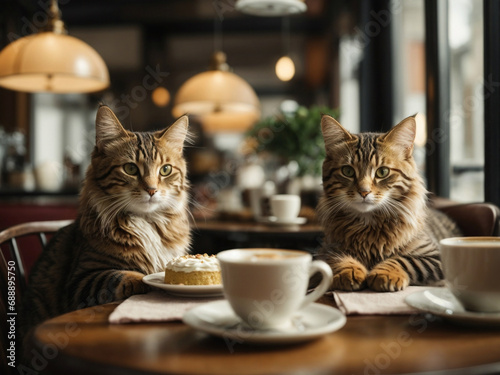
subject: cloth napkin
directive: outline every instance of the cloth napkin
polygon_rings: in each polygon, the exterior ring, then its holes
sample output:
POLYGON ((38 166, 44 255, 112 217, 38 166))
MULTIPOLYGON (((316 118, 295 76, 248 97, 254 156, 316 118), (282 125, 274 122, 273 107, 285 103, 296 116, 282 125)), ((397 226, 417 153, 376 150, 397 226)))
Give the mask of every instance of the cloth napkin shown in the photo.
POLYGON ((333 297, 338 307, 344 314, 349 315, 359 314, 366 315, 376 315, 409 314, 419 311, 406 304, 405 300, 406 296, 419 291, 429 289, 429 287, 415 286, 410 286, 403 290, 396 292, 388 292, 382 293, 369 290, 364 290, 356 292, 333 291, 333 297))
MULTIPOLYGON (((181 320, 185 312, 194 307, 207 302, 223 299, 223 297, 207 298, 188 298, 173 296, 161 291, 152 291, 146 294, 133 295, 120 304, 109 317, 109 322, 114 324, 140 322, 152 322, 181 320)), ((366 290, 355 292, 346 292, 338 291, 330 292, 338 308, 346 315, 380 315, 403 314, 411 314, 418 311, 405 303, 405 297, 416 292, 428 289, 430 287, 409 286, 404 291, 382 293, 366 290)))
POLYGON ((109 316, 109 323, 116 323, 152 322, 181 320, 185 312, 194 307, 201 304, 221 299, 223 297, 207 298, 186 298, 173 296, 161 291, 152 291, 146 294, 133 295, 120 304, 109 316))

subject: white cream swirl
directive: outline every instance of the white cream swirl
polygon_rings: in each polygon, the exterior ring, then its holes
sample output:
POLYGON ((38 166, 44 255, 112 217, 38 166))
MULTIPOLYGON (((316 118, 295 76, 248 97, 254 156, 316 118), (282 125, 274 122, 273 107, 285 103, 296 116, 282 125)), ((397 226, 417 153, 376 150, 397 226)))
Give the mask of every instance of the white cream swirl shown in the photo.
POLYGON ((186 273, 198 271, 211 272, 216 272, 220 271, 220 266, 218 261, 215 255, 209 256, 206 254, 198 254, 194 255, 187 255, 172 259, 166 265, 166 269, 172 270, 178 272, 186 272, 186 273))

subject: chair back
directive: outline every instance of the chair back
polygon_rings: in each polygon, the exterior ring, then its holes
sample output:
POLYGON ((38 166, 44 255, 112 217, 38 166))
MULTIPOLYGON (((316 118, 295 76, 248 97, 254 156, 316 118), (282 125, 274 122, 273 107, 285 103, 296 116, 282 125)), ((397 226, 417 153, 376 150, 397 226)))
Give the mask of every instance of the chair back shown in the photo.
POLYGON ((500 236, 500 209, 495 205, 491 203, 468 203, 466 204, 459 204, 439 207, 440 210, 452 218, 457 224, 461 230, 464 236, 500 236))
MULTIPOLYGON (((0 342, 1 357, 0 364, 3 374, 11 374, 18 373, 12 367, 8 365, 10 361, 7 355, 11 344, 11 337, 18 339, 19 331, 19 325, 18 324, 20 318, 17 314, 20 307, 21 299, 27 285, 27 269, 26 265, 23 261, 23 252, 43 251, 47 244, 47 236, 52 234, 61 228, 72 223, 74 220, 61 220, 59 221, 46 221, 23 223, 6 229, 0 233, 0 316, 5 317, 0 324, 2 335, 0 342), (29 237, 37 237, 39 244, 39 250, 32 245, 37 243, 32 241, 27 242, 22 240, 29 240, 29 237), (25 248, 21 248, 20 244, 30 244, 25 248), (11 325, 10 321, 18 323, 16 325, 11 325), (8 334, 12 331, 12 335, 8 334)), ((16 349, 16 366, 21 358, 21 354, 18 346, 16 349)))
MULTIPOLYGON (((13 226, 0 232, 0 246, 4 247, 6 246, 8 251, 6 255, 7 262, 15 267, 15 275, 17 280, 16 285, 20 289, 21 293, 25 291, 26 285, 27 274, 25 265, 18 242, 18 239, 22 237, 32 236, 38 238, 41 251, 47 244, 47 235, 52 234, 61 228, 72 223, 74 220, 59 220, 57 221, 42 221, 25 223, 13 226)), ((30 248, 23 251, 36 251, 37 249, 30 248)), ((7 263, 3 262, 3 267, 7 267, 7 263)))

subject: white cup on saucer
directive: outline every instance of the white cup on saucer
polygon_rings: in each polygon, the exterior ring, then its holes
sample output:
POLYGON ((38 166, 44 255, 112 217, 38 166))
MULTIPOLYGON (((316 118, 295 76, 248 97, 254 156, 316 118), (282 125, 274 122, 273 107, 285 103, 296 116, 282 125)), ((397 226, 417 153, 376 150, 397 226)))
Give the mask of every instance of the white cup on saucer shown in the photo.
POLYGON ((278 194, 270 197, 270 201, 271 213, 275 217, 277 222, 292 222, 297 219, 300 211, 301 205, 301 200, 300 196, 292 194, 278 194))
POLYGON ((446 285, 467 310, 479 312, 500 313, 500 237, 456 237, 444 239, 440 241, 441 256, 446 285))
POLYGON ((217 255, 221 268, 224 295, 237 316, 247 325, 254 329, 286 328, 291 326, 293 315, 318 299, 328 290, 332 281, 332 270, 324 261, 313 261, 310 253, 304 251, 276 249, 255 248, 253 249, 236 249, 219 252, 217 255), (319 285, 311 292, 307 294, 310 277, 318 272, 323 276, 319 285))

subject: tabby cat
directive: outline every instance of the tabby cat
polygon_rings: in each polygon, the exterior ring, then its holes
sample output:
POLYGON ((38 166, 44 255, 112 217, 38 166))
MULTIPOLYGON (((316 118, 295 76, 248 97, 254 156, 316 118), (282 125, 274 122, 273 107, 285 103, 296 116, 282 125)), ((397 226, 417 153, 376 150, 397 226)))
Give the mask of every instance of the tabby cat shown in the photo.
POLYGON ((452 220, 438 211, 427 208, 427 192, 412 155, 416 129, 416 117, 408 117, 385 134, 371 133, 352 134, 346 130, 332 117, 323 115, 321 124, 326 150, 326 157, 323 164, 323 194, 318 205, 318 215, 325 231, 325 243, 318 255, 330 265, 334 273, 332 289, 354 291, 368 287, 376 291, 399 291, 410 285, 424 285, 433 283, 443 278, 438 247, 439 239, 460 234, 458 228, 452 220))
POLYGON ((144 275, 161 271, 168 260, 186 253, 190 244, 190 233, 188 217, 188 181, 186 177, 186 163, 183 157, 183 145, 188 133, 188 118, 184 115, 164 131, 139 133, 125 130, 109 107, 99 106, 96 121, 96 142, 80 195, 78 216, 75 222, 57 232, 33 268, 24 298, 24 330, 50 317, 72 310, 122 299, 134 294, 147 292, 148 288, 142 281, 144 275))

